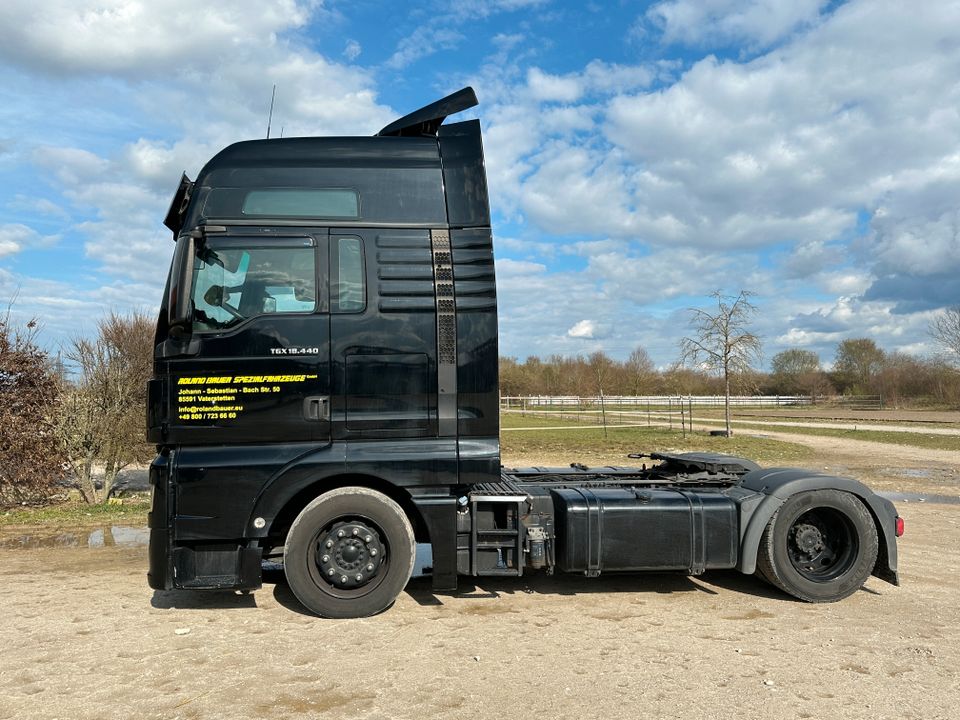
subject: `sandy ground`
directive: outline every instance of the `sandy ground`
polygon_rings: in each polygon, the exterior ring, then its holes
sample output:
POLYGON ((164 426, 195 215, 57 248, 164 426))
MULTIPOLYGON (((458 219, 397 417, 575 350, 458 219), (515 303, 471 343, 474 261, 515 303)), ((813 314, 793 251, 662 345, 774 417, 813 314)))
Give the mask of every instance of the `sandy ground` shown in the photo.
POLYGON ((304 614, 282 581, 250 595, 153 592, 146 585, 144 548, 49 548, 0 551, 0 717, 75 720, 109 718, 491 718, 515 715, 560 718, 954 718, 960 699, 960 567, 960 507, 911 504, 901 509, 909 529, 900 546, 903 585, 899 589, 872 578, 863 591, 836 605, 815 606, 792 601, 757 580, 728 571, 695 578, 668 575, 499 579, 464 585, 457 595, 432 596, 427 579, 414 580, 389 612, 364 620, 324 621, 304 614))
MULTIPOLYGON (((324 621, 305 614, 276 571, 255 594, 152 592, 146 585, 146 551, 137 532, 113 532, 118 547, 86 547, 90 529, 63 533, 46 548, 18 549, 16 528, 0 532, 0 720, 135 718, 497 718, 520 714, 546 718, 923 718, 955 718, 960 700, 960 505, 899 503, 908 531, 900 543, 901 588, 872 578, 861 592, 838 604, 817 606, 796 602, 753 578, 720 571, 696 578, 669 575, 587 578, 568 576, 462 581, 458 594, 433 596, 427 579, 414 579, 392 609, 372 619, 324 621)), ((814 468, 857 477, 879 490, 923 491, 960 496, 960 454, 844 439, 770 432, 771 436, 805 443, 818 450, 814 468)), ((513 457, 506 464, 557 464, 554 458, 513 457)), ((102 546, 105 534, 94 532, 91 544, 102 546)))

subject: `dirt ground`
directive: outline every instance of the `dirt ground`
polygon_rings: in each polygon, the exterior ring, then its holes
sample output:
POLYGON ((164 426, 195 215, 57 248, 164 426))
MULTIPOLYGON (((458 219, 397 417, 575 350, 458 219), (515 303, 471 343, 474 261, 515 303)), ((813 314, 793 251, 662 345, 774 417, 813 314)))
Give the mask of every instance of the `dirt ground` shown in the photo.
MULTIPOLYGON (((251 595, 151 591, 147 586, 143 531, 114 531, 115 547, 103 547, 104 532, 68 531, 33 550, 18 546, 25 529, 7 528, 0 537, 0 720, 39 718, 68 720, 148 718, 495 718, 521 714, 545 718, 900 718, 955 719, 960 701, 960 505, 899 502, 908 530, 900 545, 901 588, 871 578, 863 590, 841 603, 817 606, 795 602, 756 579, 733 572, 714 572, 698 578, 668 575, 581 577, 567 576, 465 581, 456 595, 432 595, 428 579, 414 579, 390 611, 364 620, 327 621, 305 614, 277 572, 268 573, 263 589, 251 595)), ((837 438, 764 432, 816 448, 815 469, 858 477, 876 489, 960 495, 960 454, 837 438)), ((505 457, 509 465, 558 464, 549 458, 505 457)))
POLYGON ((900 545, 903 584, 899 589, 872 578, 863 591, 838 604, 817 606, 794 602, 755 579, 726 571, 695 578, 668 575, 491 579, 462 587, 457 595, 433 596, 427 579, 414 580, 392 609, 375 618, 327 622, 305 614, 281 581, 251 595, 154 592, 145 585, 146 552, 143 547, 13 549, 0 549, 0 719, 203 718, 490 718, 521 714, 547 718, 924 718, 954 718, 960 699, 960 567, 960 507, 910 504, 901 508, 908 530, 900 545))

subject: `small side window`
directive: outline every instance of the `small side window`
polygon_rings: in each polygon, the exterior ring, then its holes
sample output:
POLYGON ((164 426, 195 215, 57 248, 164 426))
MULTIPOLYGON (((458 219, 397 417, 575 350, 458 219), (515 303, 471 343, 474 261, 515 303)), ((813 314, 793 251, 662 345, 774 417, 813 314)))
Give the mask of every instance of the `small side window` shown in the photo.
POLYGON ((335 265, 337 272, 333 295, 335 311, 343 313, 361 312, 365 309, 366 300, 363 253, 360 237, 338 237, 335 245, 337 256, 335 265))

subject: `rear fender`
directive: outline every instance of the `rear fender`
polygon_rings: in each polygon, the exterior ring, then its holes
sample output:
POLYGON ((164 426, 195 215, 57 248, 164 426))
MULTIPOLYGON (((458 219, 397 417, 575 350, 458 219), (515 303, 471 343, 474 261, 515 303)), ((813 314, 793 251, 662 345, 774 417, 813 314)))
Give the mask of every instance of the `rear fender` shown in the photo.
POLYGON ((771 468, 752 471, 743 476, 740 488, 763 495, 759 502, 741 503, 741 527, 740 558, 737 569, 746 574, 755 573, 760 540, 764 529, 782 504, 792 495, 813 490, 832 489, 848 492, 860 498, 873 516, 878 532, 879 550, 877 562, 872 574, 895 585, 899 585, 897 565, 896 526, 897 510, 891 502, 877 495, 860 482, 846 478, 823 475, 800 469, 771 468))

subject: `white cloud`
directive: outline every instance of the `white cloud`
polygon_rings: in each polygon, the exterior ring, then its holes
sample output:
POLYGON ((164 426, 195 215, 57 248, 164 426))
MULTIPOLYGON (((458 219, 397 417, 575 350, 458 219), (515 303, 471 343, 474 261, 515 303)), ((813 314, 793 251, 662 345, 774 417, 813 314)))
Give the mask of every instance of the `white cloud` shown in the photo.
POLYGON ((219 66, 237 52, 245 55, 249 46, 278 43, 278 33, 304 26, 317 3, 286 0, 263 2, 256 0, 208 0, 201 4, 187 0, 45 0, 41 7, 29 0, 6 0, 0 7, 0 56, 16 64, 60 74, 105 73, 142 78, 146 75, 169 76, 179 74, 185 66, 219 66))
POLYGON ((496 261, 496 269, 497 277, 501 279, 514 276, 525 277, 546 272, 546 266, 540 263, 521 260, 516 260, 508 258, 498 258, 496 261))
POLYGON ((567 332, 568 337, 579 338, 591 339, 595 338, 596 327, 594 321, 590 320, 581 320, 573 325, 567 332))
POLYGON ((829 0, 729 0, 670 0, 656 4, 647 11, 646 18, 662 31, 663 43, 701 44, 708 41, 767 46, 800 28, 814 23, 829 0))
POLYGON ((574 102, 581 97, 583 90, 580 79, 574 75, 561 76, 548 74, 535 67, 528 70, 527 77, 527 85, 531 96, 534 100, 544 102, 574 102))
POLYGON ((416 29, 412 34, 405 38, 398 44, 397 49, 386 62, 386 66, 394 70, 401 70, 422 58, 433 54, 439 51, 455 49, 466 37, 458 31, 448 27, 440 27, 429 25, 425 25, 416 29))
POLYGON ((960 121, 954 110, 960 100, 960 44, 956 35, 960 12, 955 4, 929 3, 914 8, 891 2, 854 3, 841 7, 824 23, 782 49, 745 64, 708 58, 695 64, 677 83, 659 92, 614 98, 608 115, 609 138, 652 176, 683 189, 668 196, 642 186, 642 199, 685 218, 690 242, 707 243, 707 227, 727 235, 732 243, 829 240, 855 224, 854 208, 871 205, 919 175, 927 180, 950 171, 945 156, 955 151, 960 121))
POLYGON ((349 62, 353 62, 359 57, 362 52, 362 47, 360 43, 355 40, 351 39, 347 41, 343 53, 349 62))
MULTIPOLYGON (((44 69, 61 62, 61 73, 115 71, 117 79, 46 80, 62 87, 112 85, 108 98, 130 126, 139 113, 145 131, 129 140, 109 139, 106 151, 52 144, 33 148, 32 161, 85 219, 69 227, 85 241, 86 255, 113 277, 138 280, 160 288, 173 244, 161 222, 181 171, 195 177, 203 163, 228 143, 264 136, 272 85, 277 85, 273 135, 349 135, 373 133, 397 114, 378 103, 370 72, 337 63, 276 34, 299 27, 322 7, 315 2, 260 5, 213 3, 200 8, 175 0, 163 4, 122 6, 108 1, 95 6, 73 6, 47 25, 35 27, 14 50, 24 72, 30 71, 30 49, 46 56, 44 69), (156 24, 148 42, 130 42, 130 67, 112 69, 110 56, 85 60, 81 54, 97 55, 97 49, 86 40, 87 24, 80 28, 74 44, 49 54, 47 46, 68 30, 67 23, 78 12, 89 26, 102 30, 107 22, 123 28, 138 23, 156 24), (179 23, 186 15, 193 25, 171 42, 173 50, 183 50, 183 43, 198 45, 195 52, 181 52, 161 80, 137 63, 159 64, 154 38, 179 33, 179 23)), ((26 6, 17 2, 0 10, 10 18, 26 6)), ((19 18, 30 28, 31 16, 19 18)))
POLYGON ((45 236, 25 225, 17 223, 0 225, 0 258, 18 253, 28 247, 48 247, 56 243, 59 239, 58 235, 45 236))

